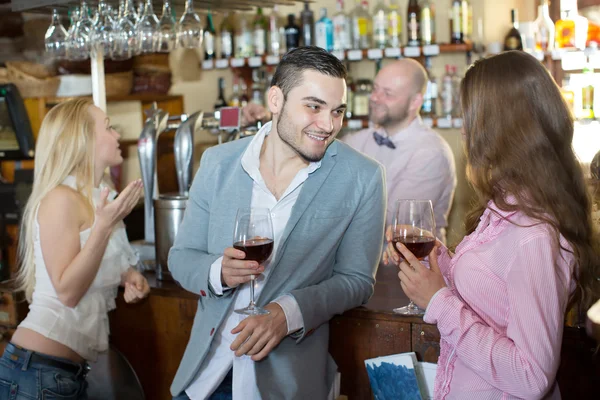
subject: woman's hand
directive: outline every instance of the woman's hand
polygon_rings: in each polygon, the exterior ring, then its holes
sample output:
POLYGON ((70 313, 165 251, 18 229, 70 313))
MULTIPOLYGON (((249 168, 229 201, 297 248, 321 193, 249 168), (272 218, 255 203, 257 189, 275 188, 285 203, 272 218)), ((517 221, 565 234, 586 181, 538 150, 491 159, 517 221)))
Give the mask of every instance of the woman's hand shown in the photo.
POLYGON ((130 183, 118 196, 114 201, 108 203, 107 199, 109 194, 109 189, 105 188, 102 190, 99 203, 96 209, 96 226, 111 231, 115 225, 128 215, 141 197, 143 186, 140 178, 130 183))
POLYGON ((429 255, 429 260, 430 269, 423 265, 402 243, 397 243, 397 247, 404 258, 404 259, 399 265, 400 271, 398 275, 400 279, 402 288, 407 296, 418 306, 422 309, 426 309, 431 299, 437 291, 446 286, 446 284, 438 264, 438 246, 436 245, 429 255))
POLYGON ((127 303, 135 303, 148 296, 150 290, 149 285, 145 277, 141 273, 131 267, 124 275, 122 282, 125 289, 124 298, 127 303))

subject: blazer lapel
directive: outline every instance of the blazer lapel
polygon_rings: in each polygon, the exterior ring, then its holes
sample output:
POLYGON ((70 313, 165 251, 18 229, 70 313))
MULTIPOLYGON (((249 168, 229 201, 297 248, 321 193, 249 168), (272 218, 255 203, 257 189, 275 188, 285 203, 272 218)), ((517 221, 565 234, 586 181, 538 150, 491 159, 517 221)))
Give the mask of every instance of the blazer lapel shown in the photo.
POLYGON ((276 244, 277 248, 276 257, 269 268, 275 268, 280 261, 289 237, 300 219, 303 215, 326 180, 331 171, 335 165, 336 161, 335 155, 337 154, 337 142, 334 142, 330 147, 322 160, 321 165, 317 170, 313 172, 303 184, 298 199, 293 207, 291 215, 286 225, 279 244, 276 244))

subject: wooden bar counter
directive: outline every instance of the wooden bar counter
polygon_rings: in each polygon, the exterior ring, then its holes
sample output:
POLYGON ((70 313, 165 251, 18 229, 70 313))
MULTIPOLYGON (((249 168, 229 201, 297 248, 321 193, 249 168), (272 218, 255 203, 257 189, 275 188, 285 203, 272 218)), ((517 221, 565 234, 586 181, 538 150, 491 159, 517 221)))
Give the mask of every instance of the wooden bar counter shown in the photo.
MULTIPOLYGON (((341 394, 347 396, 349 400, 373 398, 364 365, 364 359, 410 351, 414 351, 421 361, 436 362, 439 354, 439 333, 435 326, 423 323, 421 318, 394 314, 391 309, 408 304, 408 300, 400 288, 395 267, 379 267, 375 294, 366 306, 356 308, 334 318, 331 322, 329 350, 338 365, 341 376, 341 394)), ((126 356, 138 375, 148 400, 170 400, 169 388, 182 356, 190 334, 197 305, 197 296, 182 289, 175 283, 157 281, 153 273, 146 274, 152 288, 149 298, 138 304, 126 304, 119 293, 117 309, 110 314, 111 330, 111 342, 126 356)), ((558 377, 563 399, 597 399, 599 386, 596 382, 600 374, 600 359, 594 352, 596 343, 586 337, 583 329, 565 328, 561 364, 558 377)))

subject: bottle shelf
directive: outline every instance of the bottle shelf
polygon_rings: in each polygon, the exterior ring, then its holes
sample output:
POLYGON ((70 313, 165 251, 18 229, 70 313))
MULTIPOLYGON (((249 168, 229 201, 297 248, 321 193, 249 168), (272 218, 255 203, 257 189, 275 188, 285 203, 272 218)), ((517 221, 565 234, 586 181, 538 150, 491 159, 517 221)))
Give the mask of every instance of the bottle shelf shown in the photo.
POLYGON ((550 52, 534 51, 526 51, 541 62, 560 61, 562 70, 567 71, 581 71, 588 63, 588 58, 591 67, 595 69, 600 69, 600 51, 595 48, 587 48, 586 50, 572 49, 556 49, 550 52))
MULTIPOLYGON (((412 57, 435 56, 445 53, 464 53, 472 50, 472 44, 452 44, 445 43, 432 45, 415 47, 408 47, 410 46, 382 49, 378 48, 340 51, 335 51, 331 53, 342 60, 354 61, 387 59, 395 59, 402 56, 407 57, 412 57)), ((247 67, 256 68, 263 66, 277 65, 282 57, 267 55, 261 56, 242 58, 227 58, 204 60, 201 67, 205 70, 235 68, 247 67)))
MULTIPOLYGON (((421 116, 424 124, 432 128, 445 129, 458 129, 462 128, 463 121, 462 118, 452 118, 452 119, 441 117, 437 117, 421 116)), ((356 130, 367 129, 369 126, 369 122, 368 117, 361 117, 359 118, 353 118, 345 119, 343 123, 343 127, 352 130, 356 130)))

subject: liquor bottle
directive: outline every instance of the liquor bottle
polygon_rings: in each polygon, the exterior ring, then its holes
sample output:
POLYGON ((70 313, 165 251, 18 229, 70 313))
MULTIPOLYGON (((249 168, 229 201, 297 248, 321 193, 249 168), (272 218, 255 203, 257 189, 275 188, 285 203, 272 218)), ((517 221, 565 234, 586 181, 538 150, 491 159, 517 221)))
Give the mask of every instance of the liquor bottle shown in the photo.
POLYGON ((331 20, 327 16, 327 8, 321 8, 320 18, 317 22, 315 26, 315 42, 316 46, 320 47, 328 51, 333 51, 333 43, 334 39, 333 32, 333 24, 331 20))
POLYGON ((357 0, 357 4, 353 11, 351 16, 352 20, 352 44, 354 49, 367 49, 371 47, 371 18, 368 9, 368 3, 364 0, 361 1, 357 0))
POLYGON ((224 93, 225 89, 225 79, 221 77, 218 80, 218 84, 219 90, 218 97, 214 106, 215 111, 228 106, 228 102, 225 99, 224 93))
POLYGON ((388 34, 389 14, 389 10, 386 6, 384 0, 379 0, 375 7, 372 20, 373 28, 373 37, 374 47, 379 48, 384 48, 388 46, 388 34))
POLYGON ((234 50, 234 31, 233 14, 226 13, 220 26, 220 30, 219 35, 220 40, 221 58, 229 58, 233 56, 234 50))
POLYGON ((301 13, 301 17, 302 37, 304 46, 309 46, 314 45, 314 35, 315 37, 314 28, 314 16, 312 10, 310 10, 308 1, 304 3, 304 8, 301 13))
POLYGON ((420 46, 420 30, 419 21, 421 8, 420 7, 417 0, 410 0, 408 4, 407 13, 407 46, 420 46))
POLYGON ((432 118, 437 115, 437 104, 438 92, 437 81, 432 72, 432 66, 431 57, 425 57, 425 67, 427 71, 428 77, 427 87, 422 106, 421 111, 421 115, 432 118))
POLYGON ((461 0, 461 13, 460 11, 461 18, 461 28, 462 38, 463 42, 468 43, 472 42, 472 7, 468 0, 461 0))
POLYGON ((207 15, 206 26, 204 33, 203 43, 204 47, 204 59, 207 60, 213 59, 216 57, 215 44, 216 31, 214 25, 211 11, 209 10, 207 15))
POLYGON ((332 18, 334 34, 334 50, 338 51, 351 49, 351 22, 348 15, 344 11, 344 4, 343 0, 336 0, 336 12, 332 18))
POLYGON ((461 20, 461 4, 460 0, 453 0, 451 6, 450 22, 451 34, 451 43, 458 44, 464 43, 463 38, 461 27, 462 27, 461 20))
POLYGON ((453 94, 453 108, 452 113, 453 117, 458 118, 462 117, 461 116, 460 93, 461 79, 457 73, 457 66, 453 65, 451 69, 452 92, 453 94))
POLYGON ((589 61, 585 66, 582 72, 585 79, 581 80, 587 83, 582 88, 582 100, 581 119, 594 119, 595 117, 593 106, 594 104, 594 86, 592 81, 593 77, 594 71, 589 61))
POLYGON ((241 91, 240 98, 240 105, 242 108, 246 106, 249 102, 248 92, 248 88, 246 83, 242 78, 240 85, 240 93, 241 91))
POLYGON ((229 102, 229 106, 234 107, 240 107, 241 103, 240 89, 239 80, 239 76, 235 75, 234 74, 233 81, 233 87, 232 96, 229 102))
POLYGON ((285 28, 285 39, 287 51, 291 50, 300 46, 300 27, 295 24, 295 14, 288 14, 288 23, 285 28))
POLYGON ((421 43, 425 45, 436 43, 435 20, 435 6, 428 0, 422 2, 420 17, 420 21, 421 43))
POLYGON ((553 50, 554 46, 555 30, 555 26, 549 14, 549 7, 548 0, 541 0, 541 3, 538 7, 538 16, 534 22, 535 32, 536 50, 545 52, 553 50))
POLYGON ((570 75, 566 73, 563 79, 562 84, 560 88, 561 93, 573 117, 575 114, 575 105, 574 107, 575 99, 575 94, 570 85, 570 75))
POLYGON ((561 48, 577 48, 584 50, 586 45, 588 30, 588 20, 584 17, 580 16, 577 11, 577 0, 562 0, 560 5, 561 11, 561 19, 557 21, 555 26, 556 36, 556 47, 561 48))
POLYGON ((239 14, 238 24, 238 28, 235 39, 235 57, 241 58, 253 56, 253 34, 249 27, 249 23, 247 17, 243 14, 239 14))
POLYGON ((271 13, 269 16, 269 40, 270 38, 269 47, 269 54, 276 56, 278 56, 283 53, 283 39, 280 34, 280 17, 277 11, 278 6, 274 5, 271 13))
POLYGON ((441 117, 451 119, 453 115, 454 103, 454 94, 453 85, 452 66, 447 64, 445 67, 445 74, 442 78, 441 103, 442 108, 441 113, 441 117))
POLYGON ((506 36, 504 42, 504 51, 513 50, 523 50, 523 45, 521 35, 518 29, 518 9, 512 9, 511 11, 512 27, 506 36))
POLYGON ((347 100, 346 102, 347 106, 345 116, 348 119, 352 118, 353 114, 354 94, 354 84, 353 80, 351 76, 347 76, 349 77, 346 79, 347 93, 347 100))
POLYGON ((397 0, 390 0, 389 13, 388 34, 389 46, 395 48, 401 47, 402 42, 402 15, 400 9, 398 5, 397 0))
POLYGON ((264 71, 261 69, 252 69, 252 81, 251 91, 252 93, 250 102, 263 106, 265 105, 264 100, 264 86, 262 83, 263 79, 262 78, 264 71))
POLYGON ((253 28, 253 38, 254 56, 261 56, 265 55, 266 51, 266 43, 268 27, 268 23, 267 19, 263 14, 262 8, 258 7, 256 16, 254 21, 253 28))

